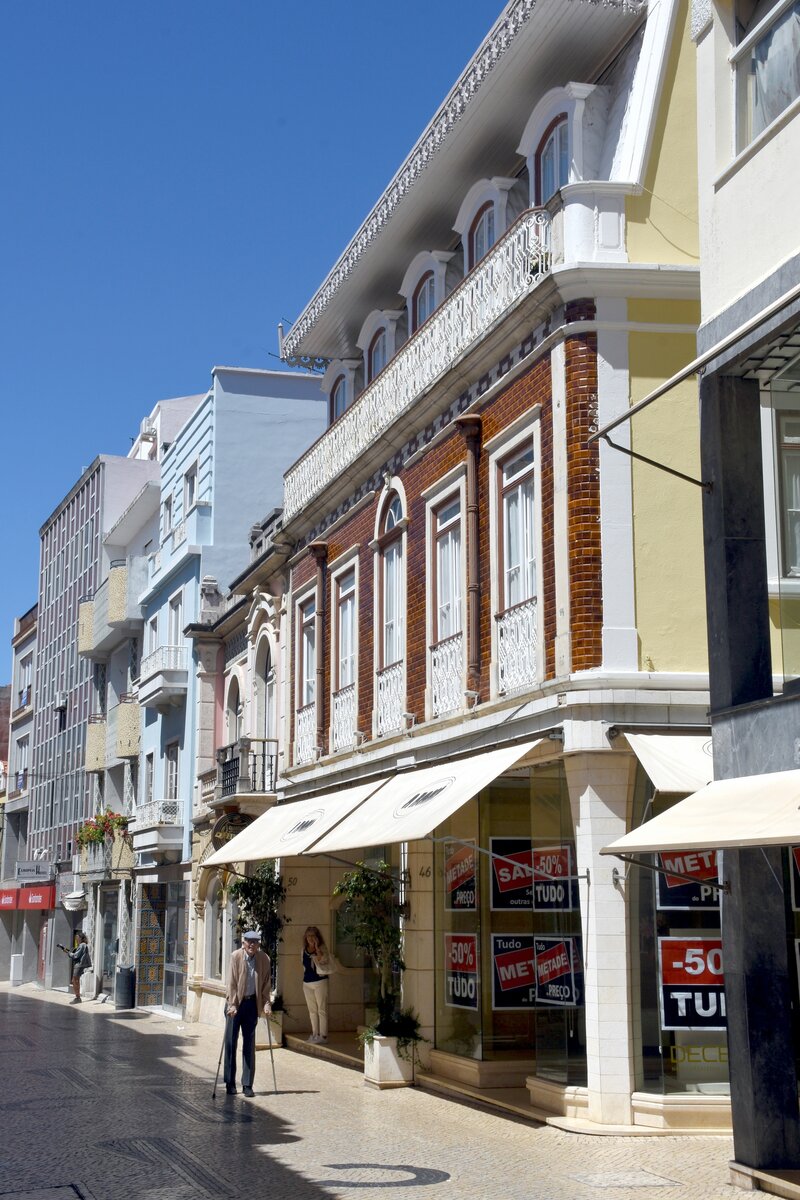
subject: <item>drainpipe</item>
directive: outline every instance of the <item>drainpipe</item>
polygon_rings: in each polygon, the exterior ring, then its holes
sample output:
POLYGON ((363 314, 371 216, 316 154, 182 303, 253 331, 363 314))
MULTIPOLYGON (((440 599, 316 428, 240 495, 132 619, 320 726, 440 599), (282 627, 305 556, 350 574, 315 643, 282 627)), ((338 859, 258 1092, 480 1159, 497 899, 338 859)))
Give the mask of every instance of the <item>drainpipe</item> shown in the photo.
POLYGON ((466 495, 467 610, 467 690, 475 694, 476 703, 480 687, 480 582, 478 506, 478 460, 481 442, 482 426, 481 416, 475 414, 464 414, 454 421, 465 440, 467 455, 466 495))

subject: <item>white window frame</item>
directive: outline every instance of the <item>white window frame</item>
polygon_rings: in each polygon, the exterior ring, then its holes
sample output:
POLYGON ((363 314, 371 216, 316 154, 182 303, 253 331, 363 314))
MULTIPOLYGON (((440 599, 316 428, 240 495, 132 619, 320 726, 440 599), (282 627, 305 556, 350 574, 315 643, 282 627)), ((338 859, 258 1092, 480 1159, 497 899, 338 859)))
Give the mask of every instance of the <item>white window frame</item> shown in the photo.
POLYGON ((415 297, 420 283, 425 275, 432 274, 434 283, 433 312, 441 306, 447 296, 447 265, 454 256, 453 252, 421 251, 414 258, 407 269, 399 289, 406 302, 409 336, 413 336, 423 322, 416 322, 415 305, 415 297))
POLYGON ((294 685, 295 699, 294 709, 295 713, 309 704, 317 702, 316 685, 317 656, 319 649, 317 640, 316 581, 299 595, 295 601, 295 630, 296 664, 294 685), (307 671, 306 653, 305 628, 308 623, 303 615, 303 611, 309 604, 313 605, 310 624, 314 632, 314 658, 313 669, 309 675, 307 671))
POLYGON ((142 780, 143 789, 142 804, 149 804, 154 798, 154 785, 155 757, 153 752, 148 752, 144 757, 144 770, 142 780))
MULTIPOLYGON (((494 234, 492 245, 496 245, 508 230, 507 206, 509 192, 516 182, 513 178, 497 177, 478 181, 471 187, 463 201, 453 227, 460 236, 462 241, 465 277, 476 266, 479 260, 472 261, 471 249, 473 224, 481 209, 491 204, 493 214, 494 234)), ((483 252, 489 253, 490 247, 483 252)))
POLYGON ((384 492, 376 509, 373 540, 370 544, 373 554, 373 677, 372 738, 379 737, 379 681, 381 672, 396 664, 384 662, 385 621, 384 617, 385 561, 384 553, 387 539, 384 529, 388 506, 396 495, 400 502, 401 518, 395 527, 399 530, 398 543, 400 547, 401 567, 400 603, 398 614, 400 633, 401 657, 394 661, 402 666, 400 686, 402 696, 406 697, 408 652, 407 639, 407 596, 408 528, 409 524, 407 496, 402 481, 396 477, 387 478, 384 492))
MULTIPOLYGON (((533 446, 535 550, 537 582, 537 644, 543 647, 543 605, 541 601, 542 552, 541 407, 538 403, 484 444, 484 454, 488 456, 489 484, 490 574, 491 642, 490 698, 495 699, 504 694, 500 692, 498 673, 498 637, 496 616, 505 610, 502 582, 500 576, 501 548, 498 544, 498 537, 503 527, 501 518, 502 490, 499 484, 500 464, 529 443, 533 446)), ((543 672, 542 655, 537 655, 537 684, 541 683, 543 672)))
POLYGON ((751 73, 749 69, 753 54, 756 48, 773 29, 794 7, 796 0, 777 0, 773 7, 756 26, 749 30, 740 43, 732 49, 729 58, 733 74, 734 108, 734 154, 741 154, 753 144, 768 135, 769 131, 800 105, 800 95, 796 96, 760 130, 754 134, 749 124, 751 114, 748 102, 749 91, 747 83, 751 73))
MULTIPOLYGON (((425 720, 430 719, 433 713, 432 664, 432 647, 438 643, 438 598, 433 589, 436 579, 437 529, 437 512, 451 500, 458 498, 460 505, 461 544, 460 549, 460 630, 466 641, 466 599, 467 595, 466 556, 466 464, 461 463, 422 493, 425 505, 426 555, 426 667, 425 720)), ((467 654, 465 641, 465 652, 463 656, 462 692, 466 687, 467 654)))
POLYGON ((146 655, 149 655, 159 648, 159 614, 156 613, 147 620, 147 646, 146 655))
POLYGON ((183 612, 184 608, 183 601, 183 589, 179 589, 168 597, 167 611, 168 619, 168 645, 172 647, 180 647, 184 644, 183 631, 183 612), (176 623, 175 613, 180 614, 176 623))
POLYGON ((162 543, 174 528, 174 518, 173 497, 167 494, 162 501, 162 543))
MULTIPOLYGON (((331 667, 328 712, 329 719, 328 738, 331 749, 334 744, 334 719, 335 698, 340 691, 352 685, 354 689, 354 726, 358 716, 359 692, 358 682, 359 678, 360 614, 359 598, 360 580, 359 545, 354 545, 328 565, 328 575, 330 586, 329 642, 331 667), (351 572, 353 576, 352 601, 352 683, 341 683, 341 633, 340 622, 341 616, 340 589, 341 583, 351 572)), ((355 727, 353 733, 355 742, 355 727)))
POLYGON ((194 508, 198 501, 198 464, 196 461, 184 472, 183 483, 183 508, 184 518, 190 510, 194 508))
POLYGON ((178 739, 172 739, 164 746, 164 791, 163 800, 180 800, 180 744, 178 739))

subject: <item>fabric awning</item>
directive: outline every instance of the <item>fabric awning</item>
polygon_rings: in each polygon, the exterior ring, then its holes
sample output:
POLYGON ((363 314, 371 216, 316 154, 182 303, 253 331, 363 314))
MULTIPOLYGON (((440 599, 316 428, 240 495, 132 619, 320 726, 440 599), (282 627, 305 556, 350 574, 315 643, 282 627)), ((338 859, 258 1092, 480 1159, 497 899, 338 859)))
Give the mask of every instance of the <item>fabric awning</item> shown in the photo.
POLYGON ((274 806, 202 863, 207 868, 241 862, 252 862, 301 854, 311 844, 386 782, 377 780, 313 798, 274 806))
POLYGON ((800 770, 719 780, 711 783, 602 849, 601 854, 624 854, 682 850, 720 849, 765 846, 800 845, 800 770))
POLYGON ((523 758, 541 739, 532 742, 479 754, 444 764, 401 773, 391 778, 367 800, 310 848, 309 853, 327 853, 422 839, 494 779, 523 758))
POLYGON ((710 783, 713 778, 713 765, 711 737, 707 734, 671 735, 667 734, 638 734, 626 731, 625 736, 632 750, 658 792, 690 794, 710 783))

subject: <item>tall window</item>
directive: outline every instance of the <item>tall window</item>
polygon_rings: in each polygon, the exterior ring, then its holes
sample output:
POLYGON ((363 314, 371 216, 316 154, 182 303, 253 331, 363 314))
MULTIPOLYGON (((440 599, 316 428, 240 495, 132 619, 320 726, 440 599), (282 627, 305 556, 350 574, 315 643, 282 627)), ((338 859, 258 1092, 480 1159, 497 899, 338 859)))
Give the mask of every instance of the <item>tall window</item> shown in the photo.
POLYGON ((224 919, 225 916, 224 895, 221 883, 218 879, 214 885, 209 906, 209 936, 210 949, 209 960, 209 977, 213 979, 222 979, 223 971, 224 919))
POLYGON ((381 585, 382 667, 388 667, 404 659, 403 631, 404 593, 403 547, 401 526, 402 510, 400 499, 396 494, 388 505, 384 520, 383 533, 388 537, 382 548, 381 585))
POLYGON ((783 574, 787 576, 800 576, 800 414, 785 414, 779 414, 779 444, 781 487, 783 558, 783 574))
POLYGON ((299 635, 299 656, 300 676, 299 680, 300 708, 314 702, 316 695, 316 617, 315 600, 311 598, 299 607, 300 624, 299 635))
POLYGON ((331 392, 331 420, 335 421, 339 417, 343 414, 347 407, 347 386, 345 376, 340 376, 335 382, 331 392))
POLYGON ((30 654, 21 659, 19 669, 19 684, 17 702, 17 708, 25 707, 31 703, 31 691, 33 659, 30 654))
POLYGON ((461 582, 461 503, 459 498, 454 498, 440 507, 434 514, 435 532, 435 578, 436 616, 435 641, 442 641, 461 632, 462 625, 461 582))
POLYGON ((560 117, 545 135, 536 157, 537 189, 537 199, 540 204, 546 203, 569 179, 568 123, 565 117, 560 117))
POLYGON ((146 653, 149 654, 155 651, 158 647, 158 616, 157 614, 150 618, 147 625, 146 646, 146 653))
POLYGON ((490 201, 481 208, 476 216, 470 229, 469 244, 469 258, 470 268, 474 267, 492 247, 495 241, 495 221, 494 204, 490 201))
POLYGON ((169 607, 169 645, 175 647, 180 646, 182 642, 183 634, 182 601, 182 592, 170 598, 169 607))
POLYGON ((387 360, 387 346, 386 329, 381 329, 374 335, 368 351, 368 382, 372 381, 385 367, 387 360))
POLYGON ((434 275, 432 271, 424 275, 417 286, 413 298, 413 309, 412 318, 414 330, 418 329, 428 318, 435 309, 435 286, 434 275))
POLYGON ((226 716, 227 722, 227 736, 230 744, 237 742, 241 734, 241 706, 238 680, 234 677, 231 682, 230 690, 228 696, 228 703, 226 716))
POLYGON ((148 804, 153 800, 154 790, 154 753, 148 753, 145 757, 145 766, 143 786, 143 803, 148 804))
POLYGON ((196 504, 197 485, 197 467, 195 463, 184 475, 184 515, 196 504))
POLYGON ((337 619, 336 623, 337 645, 337 690, 341 690, 355 683, 355 643, 356 637, 355 570, 351 569, 337 580, 337 619))
POLYGON ((174 800, 178 799, 179 742, 175 741, 168 744, 165 749, 165 799, 174 800))
POLYGON ((779 2, 767 3, 763 0, 755 8, 747 29, 732 57, 736 76, 737 102, 737 149, 742 150, 784 112, 800 94, 800 0, 788 6, 779 2))
POLYGON ((502 609, 508 609, 536 596, 533 447, 528 446, 515 452, 501 463, 499 468, 501 503, 502 537, 502 609))
POLYGON ((163 501, 162 507, 163 523, 163 535, 166 536, 171 530, 173 526, 173 502, 171 496, 167 496, 163 501))

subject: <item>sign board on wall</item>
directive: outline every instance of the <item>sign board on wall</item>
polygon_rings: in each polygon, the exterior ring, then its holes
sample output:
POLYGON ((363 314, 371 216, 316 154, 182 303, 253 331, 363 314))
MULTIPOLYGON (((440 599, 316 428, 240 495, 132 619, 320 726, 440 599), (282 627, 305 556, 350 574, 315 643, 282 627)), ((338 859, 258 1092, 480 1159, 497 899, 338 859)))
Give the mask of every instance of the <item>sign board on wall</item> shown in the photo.
POLYGON ((477 907, 477 854, 474 842, 449 842, 445 844, 444 884, 445 890, 445 911, 474 911, 477 907))
POLYGON ((445 933, 445 1006, 477 1010, 479 1006, 480 984, 478 964, 478 934, 445 933))
POLYGON ((233 838, 254 822, 254 817, 241 813, 224 813, 217 820, 212 828, 211 835, 211 843, 215 851, 223 849, 233 838))
POLYGON ((19 888, 18 907, 23 910, 50 910, 55 908, 55 884, 19 888))
POLYGON ((572 867, 572 849, 570 845, 551 845, 534 848, 530 838, 491 838, 491 910, 498 911, 522 909, 555 912, 572 911, 577 905, 577 884, 572 867))
POLYGON ((18 889, 15 888, 11 889, 0 889, 0 911, 11 911, 16 910, 18 902, 18 889))
POLYGON ((670 936, 658 938, 661 1016, 661 1030, 718 1030, 726 1028, 726 1011, 721 939, 717 937, 670 936))
POLYGON ((660 872, 656 874, 656 905, 659 910, 719 910, 718 867, 716 850, 663 852, 656 857, 663 872, 675 871, 684 876, 690 876, 693 882, 660 872))
POLYGON ((536 1007, 573 1007, 582 1004, 582 973, 579 938, 557 934, 551 935, 492 934, 493 982, 493 1008, 521 1010, 536 1007))
POLYGON ((583 1001, 581 984, 582 972, 578 938, 555 935, 539 935, 534 938, 534 947, 536 971, 536 1001, 538 1005, 578 1007, 583 1001))

